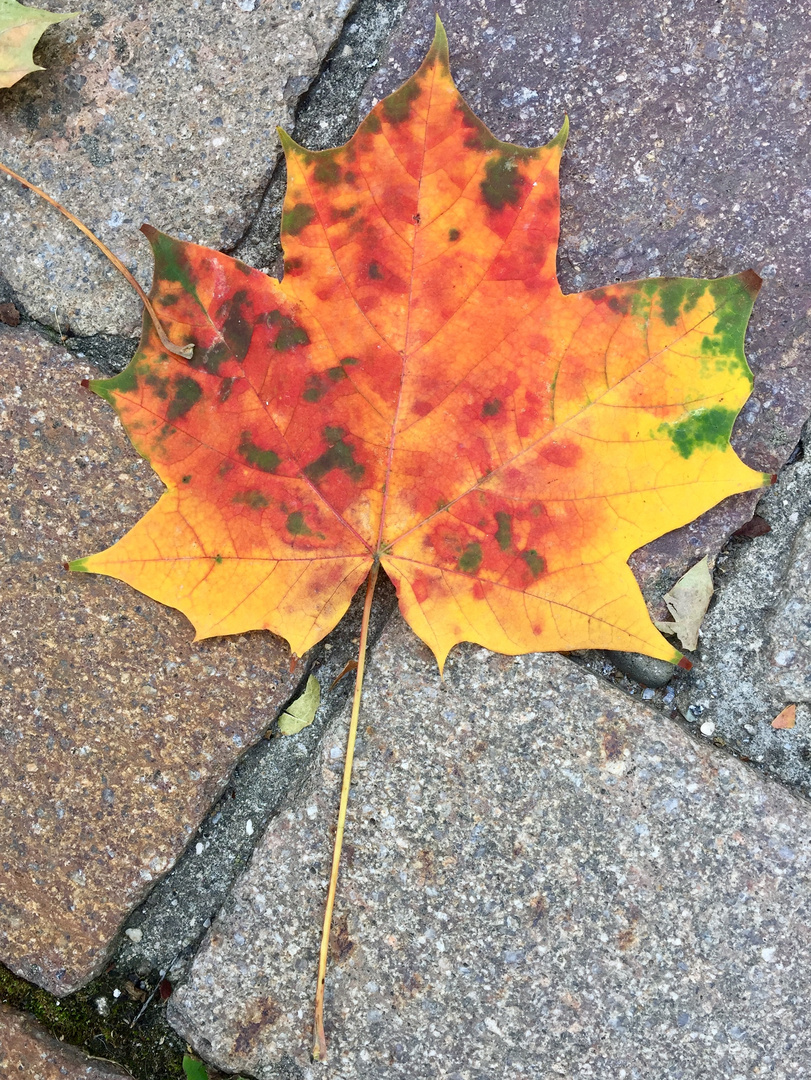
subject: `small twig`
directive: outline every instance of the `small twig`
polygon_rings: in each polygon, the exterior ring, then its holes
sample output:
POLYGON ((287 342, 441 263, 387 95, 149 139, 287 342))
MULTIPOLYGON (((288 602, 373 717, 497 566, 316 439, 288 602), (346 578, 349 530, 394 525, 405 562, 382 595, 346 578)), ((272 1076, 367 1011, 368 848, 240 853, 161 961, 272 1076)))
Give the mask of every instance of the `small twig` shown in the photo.
POLYGON ((113 265, 136 291, 148 313, 163 347, 172 354, 188 359, 192 357, 194 348, 193 344, 182 346, 174 345, 168 338, 146 293, 131 273, 110 249, 89 230, 80 220, 44 191, 0 162, 0 170, 34 192, 58 210, 80 230, 91 242, 97 246, 113 265))
POLYGON ((326 1060, 327 1048, 323 1022, 325 980, 331 925, 336 892, 351 778, 365 664, 370 615, 374 590, 380 564, 375 561, 369 574, 361 625, 355 689, 349 728, 338 818, 333 853, 332 866, 322 931, 315 1003, 313 1059, 322 1061, 326 1060))
POLYGON ((162 982, 165 977, 172 969, 180 955, 182 950, 180 950, 175 955, 169 964, 163 972, 159 972, 159 977, 158 981, 144 1003, 141 1009, 131 1023, 130 1026, 132 1029, 144 1013, 158 991, 162 982))
POLYGON ((350 659, 344 666, 340 673, 335 677, 330 685, 329 689, 333 690, 350 671, 356 671, 358 667, 358 661, 354 659, 350 659))

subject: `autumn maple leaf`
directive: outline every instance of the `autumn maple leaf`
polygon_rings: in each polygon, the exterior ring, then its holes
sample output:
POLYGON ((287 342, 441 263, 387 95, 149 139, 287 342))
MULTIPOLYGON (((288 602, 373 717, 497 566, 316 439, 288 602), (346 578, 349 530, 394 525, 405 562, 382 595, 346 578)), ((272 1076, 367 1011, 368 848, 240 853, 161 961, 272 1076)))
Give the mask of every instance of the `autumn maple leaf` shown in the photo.
POLYGON ((144 228, 156 254, 152 302, 172 341, 196 346, 190 362, 166 353, 147 320, 139 351, 123 374, 90 386, 114 406, 138 451, 149 460, 168 488, 155 507, 114 547, 73 564, 74 569, 110 574, 186 614, 200 638, 264 628, 284 637, 300 655, 331 631, 377 560, 396 586, 402 615, 442 663, 453 644, 467 640, 504 653, 591 648, 626 649, 677 662, 681 655, 656 631, 626 560, 633 550, 694 518, 723 498, 770 482, 743 463, 729 446, 730 428, 753 382, 743 354, 744 330, 760 281, 753 272, 712 280, 660 277, 564 296, 554 273, 559 224, 558 169, 568 125, 549 144, 533 150, 498 141, 470 111, 451 80, 445 32, 441 27, 421 68, 402 88, 378 104, 343 148, 310 153, 283 136, 289 176, 282 226, 286 272, 281 283, 227 256, 144 228))

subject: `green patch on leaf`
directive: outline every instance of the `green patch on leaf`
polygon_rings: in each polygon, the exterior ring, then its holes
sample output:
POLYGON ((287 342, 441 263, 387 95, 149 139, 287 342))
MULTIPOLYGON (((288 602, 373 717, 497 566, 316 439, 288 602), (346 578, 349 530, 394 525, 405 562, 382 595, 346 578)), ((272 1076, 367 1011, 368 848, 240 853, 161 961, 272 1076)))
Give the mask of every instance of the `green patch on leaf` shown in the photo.
POLYGON ((510 515, 504 511, 500 511, 495 514, 496 521, 498 526, 495 538, 501 550, 506 552, 512 546, 512 521, 510 515))
POLYGON ((481 546, 478 542, 474 542, 467 545, 458 562, 458 569, 465 573, 475 574, 481 564, 483 555, 481 546))
POLYGON ((294 735, 312 724, 321 700, 320 684, 314 676, 309 676, 304 692, 280 715, 278 722, 279 733, 283 735, 294 735))
POLYGON ((139 366, 136 358, 130 364, 117 375, 109 379, 91 380, 88 385, 90 390, 109 403, 114 406, 113 394, 121 394, 134 393, 138 387, 139 366))
POLYGON ((526 182, 518 167, 519 161, 535 156, 535 151, 516 147, 507 147, 489 158, 485 167, 485 178, 480 185, 483 197, 490 208, 500 212, 506 205, 516 206, 519 202, 526 182))
POLYGON ((489 417, 497 415, 500 411, 502 407, 502 402, 497 397, 486 400, 482 408, 482 416, 489 417))
POLYGON ((268 500, 264 494, 257 490, 253 489, 248 491, 235 494, 232 498, 232 503, 245 505, 252 509, 259 510, 266 508, 269 504, 268 500))
POLYGON ((675 326, 680 316, 687 314, 695 307, 698 301, 706 292, 706 283, 699 280, 684 278, 662 279, 658 284, 658 297, 662 320, 669 326, 675 326))
POLYGON ((365 473, 365 467, 354 460, 354 449, 344 441, 345 431, 339 427, 327 427, 324 432, 324 438, 328 445, 328 449, 306 467, 303 472, 312 482, 316 483, 323 479, 329 472, 336 468, 345 472, 354 481, 358 483, 365 473))
POLYGON ((543 557, 539 555, 535 549, 530 549, 521 553, 521 557, 527 565, 533 578, 537 579, 542 575, 545 569, 545 561, 543 557))
POLYGON ((410 119, 412 102, 421 95, 421 89, 416 79, 412 78, 399 89, 384 99, 382 104, 384 117, 390 123, 395 125, 410 119))
POLYGON ((284 213, 282 217, 281 228, 282 233, 296 236, 302 232, 304 228, 308 226, 316 216, 314 208, 308 204, 300 203, 284 213))
POLYGON ((279 327, 276 339, 274 343, 274 348, 279 351, 285 351, 300 345, 306 345, 310 343, 310 339, 305 329, 295 322, 291 317, 284 315, 277 309, 269 313, 267 317, 269 325, 279 327))
POLYGON ((335 157, 335 151, 324 151, 323 156, 319 154, 316 160, 316 164, 313 173, 313 178, 316 183, 326 186, 335 186, 341 181, 341 172, 340 167, 335 157))
POLYGON ((243 432, 239 446, 238 451, 245 461, 261 471, 269 473, 273 473, 282 460, 274 451, 261 448, 254 443, 250 432, 243 432))
POLYGON ((708 409, 698 409, 684 419, 674 424, 660 424, 659 432, 666 435, 670 438, 674 448, 679 455, 687 460, 697 448, 716 447, 724 451, 729 444, 729 440, 736 415, 736 411, 720 406, 715 406, 708 409))
POLYGON ((166 417, 168 421, 173 421, 187 414, 202 397, 202 388, 195 380, 187 376, 182 376, 173 383, 173 396, 170 401, 167 410, 166 417))
POLYGON ((308 536, 312 535, 312 531, 307 525, 304 519, 302 512, 297 511, 288 515, 286 523, 286 528, 291 535, 298 536, 308 536))
POLYGON ((449 241, 454 242, 458 241, 460 239, 461 233, 459 229, 455 228, 451 228, 448 232, 448 237, 449 241))

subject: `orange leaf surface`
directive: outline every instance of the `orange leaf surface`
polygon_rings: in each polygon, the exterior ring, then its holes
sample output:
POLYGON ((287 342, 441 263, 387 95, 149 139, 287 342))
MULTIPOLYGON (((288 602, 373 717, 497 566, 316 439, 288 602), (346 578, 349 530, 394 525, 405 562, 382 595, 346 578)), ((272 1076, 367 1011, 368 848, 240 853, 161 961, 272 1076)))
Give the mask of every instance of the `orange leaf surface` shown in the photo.
POLYGON ((547 145, 532 150, 498 141, 470 111, 451 80, 445 33, 440 25, 421 69, 399 90, 378 104, 344 147, 312 153, 283 136, 289 176, 282 227, 286 271, 281 283, 229 257, 143 227, 155 253, 154 305, 173 342, 195 344, 191 361, 165 353, 147 321, 139 351, 122 375, 90 385, 116 409, 134 444, 168 487, 156 506, 114 547, 73 564, 75 569, 110 574, 188 615, 199 638, 265 628, 283 636, 300 655, 336 626, 376 559, 394 583, 404 617, 442 663, 453 645, 466 639, 503 653, 586 648, 626 649, 677 662, 681 656, 654 628, 626 560, 634 549, 690 521, 723 498, 770 482, 742 462, 728 444, 733 421, 752 388, 743 350, 744 330, 761 280, 752 271, 716 280, 673 278, 615 284, 581 294, 563 295, 555 273, 559 220, 558 170, 568 125, 547 145))

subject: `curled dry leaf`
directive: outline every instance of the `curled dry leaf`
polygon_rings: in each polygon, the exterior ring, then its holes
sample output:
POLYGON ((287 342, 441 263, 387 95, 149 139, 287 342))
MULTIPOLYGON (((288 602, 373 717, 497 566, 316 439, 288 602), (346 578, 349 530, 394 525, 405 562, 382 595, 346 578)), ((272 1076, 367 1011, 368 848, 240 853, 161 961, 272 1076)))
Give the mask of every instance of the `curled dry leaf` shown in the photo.
POLYGON ((664 633, 676 635, 685 651, 693 651, 697 648, 699 631, 713 593, 713 583, 706 555, 684 575, 663 598, 673 617, 673 621, 655 622, 656 627, 664 633))
POLYGON ((46 10, 25 6, 13 0, 0 0, 0 88, 9 88, 30 72, 44 69, 33 62, 33 50, 48 25, 76 17, 75 13, 54 14, 46 10))

